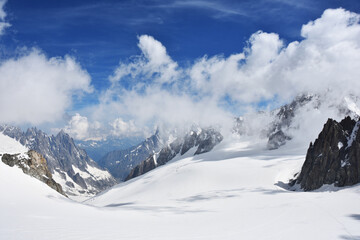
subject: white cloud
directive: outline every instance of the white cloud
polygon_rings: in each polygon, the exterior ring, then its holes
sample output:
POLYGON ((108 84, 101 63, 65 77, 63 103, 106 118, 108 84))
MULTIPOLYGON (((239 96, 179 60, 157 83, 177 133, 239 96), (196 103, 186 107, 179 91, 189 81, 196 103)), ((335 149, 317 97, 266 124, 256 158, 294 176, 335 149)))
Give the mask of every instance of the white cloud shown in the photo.
POLYGON ((156 40, 151 36, 143 35, 138 38, 139 40, 138 46, 142 52, 142 55, 134 57, 134 61, 128 64, 124 63, 120 63, 119 67, 114 71, 114 75, 110 76, 110 81, 115 82, 119 81, 126 77, 130 76, 132 79, 136 79, 137 83, 141 80, 147 82, 151 80, 158 84, 168 83, 176 80, 177 77, 179 77, 179 73, 177 70, 178 64, 171 59, 168 55, 164 46, 160 42, 156 40))
POLYGON ((359 22, 360 18, 359 14, 354 13, 343 9, 328 9, 322 14, 321 18, 311 21, 307 24, 303 26, 301 30, 301 34, 304 38, 309 39, 319 47, 326 48, 344 41, 352 41, 359 37, 359 33, 360 29, 359 22))
MULTIPOLYGON (((143 134, 148 133, 148 128, 139 129, 133 120, 126 121, 119 117, 112 121, 106 124, 102 124, 98 121, 90 121, 87 117, 83 116, 82 117, 79 113, 75 113, 68 122, 66 126, 64 127, 64 131, 71 135, 74 139, 81 140, 100 140, 105 139, 110 136, 120 138, 124 138, 132 136, 148 136, 143 134)), ((52 129, 56 132, 60 129, 52 129)))
POLYGON ((305 39, 299 42, 292 42, 285 47, 277 34, 258 32, 252 35, 249 41, 250 47, 245 49, 243 53, 231 55, 227 58, 216 56, 209 59, 204 58, 193 65, 190 71, 191 81, 196 89, 204 93, 219 97, 227 95, 234 99, 244 103, 255 103, 265 100, 272 100, 275 96, 287 101, 302 92, 323 92, 331 89, 338 94, 345 93, 360 94, 358 86, 360 82, 356 79, 360 72, 359 66, 360 62, 360 34, 359 15, 340 9, 330 9, 325 11, 321 18, 302 26, 302 34, 305 39))
POLYGON ((0 63, 0 122, 15 123, 20 124, 24 123, 39 124, 46 122, 52 122, 61 119, 64 113, 71 105, 73 96, 80 96, 84 93, 88 93, 92 92, 92 88, 90 84, 91 79, 89 75, 73 58, 69 56, 54 58, 48 58, 38 50, 34 49, 20 57, 8 59, 0 63))
MULTIPOLYGON (((280 91, 293 95, 299 92, 314 92, 319 93, 331 90, 336 98, 342 97, 349 94, 360 95, 360 83, 358 79, 360 72, 359 66, 360 62, 360 34, 359 15, 342 9, 329 9, 324 12, 321 18, 307 24, 302 27, 302 35, 306 38, 300 42, 293 42, 288 45, 271 65, 271 81, 281 84, 280 91)), ((281 92, 275 92, 274 93, 281 94, 281 92)))
POLYGON ((127 122, 125 121, 121 118, 117 118, 112 122, 110 124, 112 128, 111 133, 112 136, 123 137, 134 136, 139 134, 139 132, 142 133, 136 126, 134 121, 132 120, 131 120, 127 122))
POLYGON ((113 84, 102 96, 99 105, 84 110, 91 114, 91 118, 101 121, 111 122, 119 116, 129 119, 135 119, 139 129, 150 124, 160 125, 164 124, 173 127, 195 124, 208 125, 221 125, 231 129, 232 114, 226 110, 227 101, 244 111, 262 102, 267 102, 271 104, 276 100, 278 104, 287 102, 299 94, 306 92, 320 94, 327 92, 328 106, 351 94, 360 96, 360 82, 358 78, 360 74, 360 32, 359 15, 340 8, 326 10, 321 17, 302 26, 301 33, 304 39, 286 44, 280 38, 276 33, 267 33, 260 31, 253 34, 248 41, 248 47, 239 52, 226 57, 220 55, 198 59, 187 67, 179 67, 177 63, 169 57, 164 46, 152 37, 145 35, 139 37, 139 47, 143 54, 129 63, 121 63, 110 78, 113 84), (121 80, 131 84, 126 88, 121 87, 121 80))
POLYGON ((89 136, 89 123, 87 117, 84 117, 77 113, 70 119, 70 120, 68 124, 65 128, 64 130, 71 135, 76 139, 83 140, 88 138, 89 136))
POLYGON ((4 5, 6 4, 7 0, 0 0, 0 36, 4 34, 5 28, 9 27, 12 25, 10 24, 9 23, 5 21, 5 19, 7 15, 5 11, 4 10, 4 5))

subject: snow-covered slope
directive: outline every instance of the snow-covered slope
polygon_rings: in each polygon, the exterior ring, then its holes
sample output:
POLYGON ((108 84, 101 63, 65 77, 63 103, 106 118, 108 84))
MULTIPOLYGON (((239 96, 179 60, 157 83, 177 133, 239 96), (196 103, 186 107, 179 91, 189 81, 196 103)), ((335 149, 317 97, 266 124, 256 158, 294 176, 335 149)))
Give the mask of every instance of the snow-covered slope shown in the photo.
POLYGON ((0 154, 8 153, 9 154, 25 153, 26 152, 29 150, 28 148, 24 146, 14 139, 7 136, 0 132, 0 154))
MULTIPOLYGON (((151 214, 156 216, 157 221, 163 220, 162 225, 166 226, 166 230, 149 232, 149 236, 160 239, 290 239, 342 239, 360 235, 360 230, 358 226, 360 206, 356 203, 360 200, 360 186, 340 190, 332 187, 324 188, 318 192, 289 192, 281 187, 300 169, 304 159, 305 147, 292 146, 288 144, 287 148, 272 151, 264 150, 266 144, 254 146, 254 142, 227 143, 223 142, 212 152, 176 160, 129 182, 120 184, 103 194, 87 201, 88 204, 120 211, 143 211, 144 215, 151 214)), ((143 237, 147 236, 145 232, 143 237)))
POLYGON ((360 185, 342 189, 325 187, 316 192, 291 192, 284 190, 281 186, 299 170, 304 160, 307 146, 294 145, 290 142, 282 148, 273 151, 265 150, 266 142, 227 140, 219 144, 209 153, 193 156, 191 151, 144 175, 116 186, 99 196, 88 200, 85 205, 67 200, 27 176, 18 177, 17 169, 6 168, 0 164, 0 188, 3 194, 0 200, 0 239, 167 239, 306 239, 357 239, 360 235, 359 221, 360 217, 360 185))

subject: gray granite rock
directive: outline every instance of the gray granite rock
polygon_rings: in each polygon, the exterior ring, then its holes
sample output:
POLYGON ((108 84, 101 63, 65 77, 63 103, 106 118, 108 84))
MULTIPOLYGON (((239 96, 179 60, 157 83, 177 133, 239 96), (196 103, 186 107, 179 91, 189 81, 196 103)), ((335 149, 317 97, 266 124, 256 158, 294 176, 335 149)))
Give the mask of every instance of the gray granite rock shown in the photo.
POLYGON ((298 178, 291 182, 290 185, 299 184, 301 188, 306 191, 316 190, 325 184, 333 184, 338 187, 349 186, 356 184, 360 182, 360 133, 359 131, 360 121, 357 122, 349 117, 347 117, 339 123, 335 120, 329 119, 328 120, 318 137, 313 144, 311 142, 307 153, 306 158, 298 178))
POLYGON ((19 154, 2 154, 2 162, 11 167, 17 166, 26 174, 31 176, 43 182, 61 194, 66 196, 63 190, 61 185, 56 182, 53 178, 51 173, 48 168, 47 163, 44 157, 36 151, 31 150, 27 152, 27 156, 23 156, 19 154))

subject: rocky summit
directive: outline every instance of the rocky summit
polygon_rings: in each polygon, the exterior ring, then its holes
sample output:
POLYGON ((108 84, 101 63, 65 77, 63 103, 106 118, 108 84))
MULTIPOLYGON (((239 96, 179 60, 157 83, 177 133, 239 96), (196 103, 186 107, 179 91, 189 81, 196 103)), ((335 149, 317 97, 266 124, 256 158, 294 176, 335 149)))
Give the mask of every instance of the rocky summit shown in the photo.
POLYGON ((51 173, 48 168, 47 163, 44 157, 36 151, 31 150, 24 154, 3 154, 2 158, 2 162, 11 167, 16 166, 20 168, 24 173, 33 177, 43 182, 61 194, 66 196, 60 184, 57 183, 53 178, 51 173))
POLYGON ((315 141, 313 145, 311 142, 307 153, 306 158, 298 178, 292 181, 290 185, 299 184, 304 191, 309 191, 317 189, 326 184, 333 184, 338 187, 354 185, 360 182, 360 133, 359 131, 360 121, 357 122, 349 117, 345 117, 340 123, 332 119, 328 119, 317 139, 315 141))
POLYGON ((198 129, 198 131, 192 131, 184 136, 183 138, 178 138, 163 148, 157 153, 153 154, 136 166, 130 173, 126 178, 125 181, 132 179, 156 168, 157 167, 165 164, 171 160, 179 154, 182 155, 189 151, 189 149, 196 148, 194 155, 205 153, 210 151, 219 143, 224 139, 221 133, 211 128, 207 129, 198 129))
POLYGON ((283 106, 278 109, 273 122, 272 122, 269 130, 267 135, 268 139, 267 148, 270 150, 278 149, 278 148, 286 143, 286 141, 291 140, 291 136, 290 136, 284 132, 290 127, 293 120, 295 116, 295 112, 301 107, 313 100, 315 97, 311 95, 301 95, 296 97, 292 102, 283 106))
POLYGON ((46 160, 48 167, 54 178, 61 185, 68 196, 77 196, 81 195, 86 196, 92 196, 116 184, 116 180, 112 177, 110 173, 98 166, 96 162, 91 159, 84 150, 78 147, 70 136, 62 130, 56 135, 48 135, 36 128, 30 128, 25 132, 16 127, 4 125, 0 125, 0 130, 3 134, 15 139, 28 148, 34 150, 43 155, 46 160))
POLYGON ((129 148, 122 150, 115 150, 107 153, 98 163, 101 167, 105 168, 119 181, 124 181, 134 167, 135 167, 155 152, 161 150, 164 144, 161 138, 158 129, 153 135, 146 139, 141 143, 129 148))

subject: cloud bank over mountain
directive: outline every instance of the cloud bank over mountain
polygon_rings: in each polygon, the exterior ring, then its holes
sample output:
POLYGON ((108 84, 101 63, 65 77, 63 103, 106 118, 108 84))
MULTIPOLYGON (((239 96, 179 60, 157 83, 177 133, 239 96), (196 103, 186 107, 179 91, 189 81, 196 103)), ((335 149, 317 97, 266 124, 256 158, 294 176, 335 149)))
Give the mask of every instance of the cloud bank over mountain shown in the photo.
POLYGON ((128 128, 138 129, 152 124, 157 125, 164 125, 174 127, 193 124, 230 126, 233 113, 228 109, 238 109, 242 114, 260 107, 270 107, 289 101, 299 94, 304 93, 322 94, 326 93, 330 101, 336 101, 352 94, 360 95, 360 82, 358 78, 360 74, 360 35, 359 14, 340 9, 326 9, 321 17, 302 26, 301 32, 302 40, 286 43, 278 34, 259 31, 253 34, 248 41, 248 46, 240 52, 228 56, 218 55, 210 57, 206 56, 196 60, 187 66, 181 66, 169 56, 164 45, 151 36, 143 35, 138 37, 139 41, 138 46, 141 51, 141 55, 130 57, 129 61, 121 62, 110 77, 111 87, 102 93, 99 104, 84 110, 83 114, 90 114, 90 119, 102 122, 106 121, 110 122, 119 117, 128 121, 132 121, 133 126, 128 128))
MULTIPOLYGON (((91 105, 87 104, 82 108, 73 108, 74 99, 79 100, 83 94, 91 94, 93 90, 90 75, 73 56, 57 57, 48 57, 39 49, 24 50, 19 56, 0 60, 0 111, 5 113, 0 118, 0 122, 39 124, 56 121, 63 118, 65 113, 72 113, 64 129, 78 139, 99 139, 110 135, 121 137, 151 133, 155 127, 173 128, 188 127, 197 124, 204 126, 218 126, 231 129, 233 116, 276 106, 288 102, 300 93, 326 94, 331 103, 350 95, 360 95, 360 68, 360 15, 341 8, 325 10, 320 18, 303 25, 301 29, 302 40, 287 42, 277 34, 264 32, 260 30, 251 35, 245 48, 236 53, 229 55, 204 56, 191 62, 179 63, 172 58, 163 44, 150 35, 142 35, 138 37, 138 47, 141 53, 120 62, 108 79, 110 87, 97 93, 98 98, 91 105)), ((0 1, 0 19, 3 23, 7 14, 2 10, 6 1, 0 1)))

